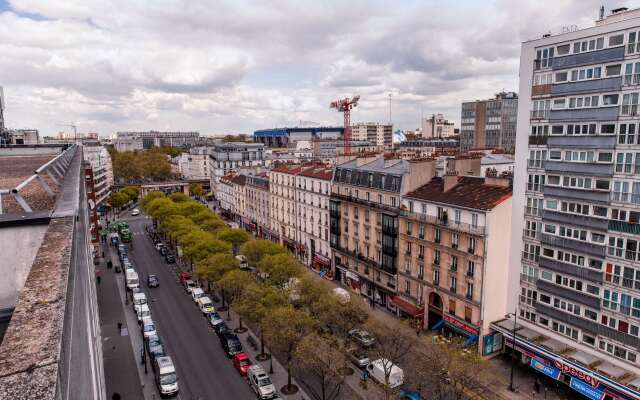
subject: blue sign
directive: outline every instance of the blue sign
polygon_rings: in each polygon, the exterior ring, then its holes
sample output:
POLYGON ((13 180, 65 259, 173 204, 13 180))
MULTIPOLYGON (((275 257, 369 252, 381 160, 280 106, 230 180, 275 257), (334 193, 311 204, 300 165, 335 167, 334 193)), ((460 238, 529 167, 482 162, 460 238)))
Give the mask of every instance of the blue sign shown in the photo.
POLYGON ((578 392, 591 399, 596 400, 600 400, 604 399, 604 392, 596 388, 594 388, 590 385, 579 379, 572 377, 570 381, 570 387, 578 392))
POLYGON ((546 375, 552 378, 557 380, 560 375, 560 370, 552 366, 547 365, 539 361, 534 358, 531 358, 530 365, 533 369, 546 375))

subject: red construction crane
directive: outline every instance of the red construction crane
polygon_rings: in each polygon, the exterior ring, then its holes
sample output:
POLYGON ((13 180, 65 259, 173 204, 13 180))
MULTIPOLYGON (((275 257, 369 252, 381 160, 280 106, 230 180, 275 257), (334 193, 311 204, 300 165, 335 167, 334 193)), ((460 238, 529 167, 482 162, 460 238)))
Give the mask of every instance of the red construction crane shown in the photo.
POLYGON ((349 155, 350 153, 351 130, 350 119, 350 113, 351 109, 357 106, 360 97, 361 96, 357 95, 351 98, 346 98, 334 101, 330 103, 330 108, 335 108, 338 112, 343 112, 344 116, 344 131, 343 135, 344 145, 344 155, 349 155))

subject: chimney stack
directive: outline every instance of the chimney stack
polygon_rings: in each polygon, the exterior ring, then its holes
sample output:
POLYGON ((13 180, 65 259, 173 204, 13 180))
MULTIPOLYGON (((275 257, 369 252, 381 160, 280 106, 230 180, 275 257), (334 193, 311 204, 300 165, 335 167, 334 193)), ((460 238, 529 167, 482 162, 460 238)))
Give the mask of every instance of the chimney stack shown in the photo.
POLYGON ((447 192, 458 184, 458 171, 448 170, 444 176, 443 178, 444 182, 444 187, 442 191, 447 192))

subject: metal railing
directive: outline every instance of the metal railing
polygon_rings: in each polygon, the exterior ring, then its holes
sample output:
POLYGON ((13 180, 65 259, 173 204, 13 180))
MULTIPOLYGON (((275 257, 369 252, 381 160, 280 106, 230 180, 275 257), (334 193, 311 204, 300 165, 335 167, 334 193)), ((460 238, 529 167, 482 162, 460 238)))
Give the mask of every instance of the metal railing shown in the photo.
POLYGON ((30 176, 13 188, 7 189, 0 189, 0 215, 4 213, 2 198, 3 195, 9 195, 13 196, 17 203, 22 208, 24 212, 33 212, 33 210, 21 193, 31 182, 36 181, 49 196, 55 198, 55 193, 43 177, 45 173, 53 183, 60 188, 63 179, 71 163, 77 149, 77 145, 72 145, 51 160, 41 166, 30 176))
POLYGON ((462 232, 478 235, 484 235, 485 231, 485 226, 474 226, 471 224, 459 222, 457 224, 454 220, 439 218, 434 215, 429 215, 406 211, 402 210, 400 214, 404 217, 432 224, 439 225, 462 232))

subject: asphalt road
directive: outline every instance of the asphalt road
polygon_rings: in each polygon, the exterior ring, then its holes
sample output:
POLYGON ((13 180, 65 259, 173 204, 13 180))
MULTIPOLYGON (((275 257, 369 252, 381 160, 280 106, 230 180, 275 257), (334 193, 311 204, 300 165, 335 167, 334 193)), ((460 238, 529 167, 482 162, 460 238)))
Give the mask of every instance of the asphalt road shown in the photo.
POLYGON ((189 296, 179 284, 177 277, 154 247, 144 228, 152 221, 142 218, 132 218, 129 222, 134 235, 133 248, 130 252, 130 257, 140 276, 141 285, 149 300, 152 316, 168 354, 172 357, 177 370, 180 391, 179 398, 183 400, 227 399, 232 400, 255 399, 255 396, 244 379, 238 374, 222 350, 217 336, 189 296), (146 276, 153 273, 159 277, 160 287, 151 289, 146 287, 146 276))

